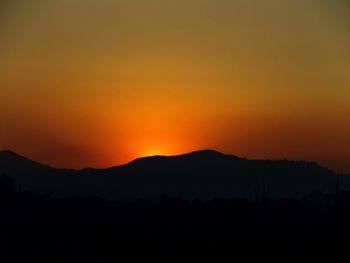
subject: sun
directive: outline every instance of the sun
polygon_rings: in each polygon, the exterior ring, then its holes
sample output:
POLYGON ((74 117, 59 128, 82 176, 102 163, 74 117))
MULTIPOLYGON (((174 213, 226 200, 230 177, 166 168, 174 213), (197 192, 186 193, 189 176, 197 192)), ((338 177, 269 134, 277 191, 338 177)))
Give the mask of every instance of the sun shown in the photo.
POLYGON ((148 147, 144 149, 141 152, 142 156, 146 156, 144 157, 151 156, 155 156, 166 155, 166 151, 165 151, 164 147, 148 147))
POLYGON ((139 146, 139 153, 140 157, 159 156, 167 156, 172 155, 176 152, 177 146, 172 140, 164 141, 156 140, 158 141, 154 142, 147 141, 140 145, 139 146))
POLYGON ((134 142, 132 149, 134 149, 133 156, 134 154, 136 158, 154 156, 170 156, 182 153, 187 150, 183 142, 177 138, 166 136, 163 134, 156 134, 152 137, 142 138, 138 138, 138 140, 134 142))

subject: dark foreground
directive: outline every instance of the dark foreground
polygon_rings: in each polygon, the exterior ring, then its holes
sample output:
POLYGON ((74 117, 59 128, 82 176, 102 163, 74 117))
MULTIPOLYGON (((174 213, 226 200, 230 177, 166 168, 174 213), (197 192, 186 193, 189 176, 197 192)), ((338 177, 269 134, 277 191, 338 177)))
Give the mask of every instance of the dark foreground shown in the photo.
POLYGON ((228 200, 214 199, 206 202, 195 200, 191 202, 165 196, 158 202, 151 202, 147 200, 108 202, 92 197, 61 199, 48 195, 43 196, 35 194, 15 192, 13 184, 8 177, 0 181, 0 258, 1 262, 117 262, 127 257, 128 261, 138 258, 144 261, 148 259, 164 261, 194 259, 234 260, 240 258, 266 260, 276 259, 283 261, 293 258, 300 259, 312 259, 328 257, 332 260, 342 257, 344 262, 350 255, 350 193, 343 193, 319 206, 291 199, 273 201, 264 196, 255 202, 239 199, 228 200))

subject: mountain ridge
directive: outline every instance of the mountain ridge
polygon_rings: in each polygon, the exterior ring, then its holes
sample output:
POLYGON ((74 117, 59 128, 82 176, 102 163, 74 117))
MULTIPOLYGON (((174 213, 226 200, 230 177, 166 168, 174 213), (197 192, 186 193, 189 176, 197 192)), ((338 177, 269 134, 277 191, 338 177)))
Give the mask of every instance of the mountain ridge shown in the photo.
POLYGON ((124 164, 103 168, 99 168, 89 167, 80 169, 68 168, 56 168, 38 161, 28 158, 11 150, 7 149, 5 150, 0 150, 0 166, 4 164, 4 160, 5 161, 10 159, 34 164, 35 165, 57 170, 70 170, 74 171, 95 170, 105 170, 122 167, 128 166, 154 160, 186 159, 186 158, 194 160, 197 159, 201 161, 207 159, 223 159, 240 161, 261 162, 265 162, 269 163, 273 162, 278 163, 295 163, 313 165, 326 169, 333 172, 332 170, 314 161, 301 160, 275 159, 249 159, 230 154, 223 153, 215 150, 207 149, 192 151, 187 153, 175 155, 161 155, 145 156, 137 158, 128 162, 124 164))
MULTIPOLYGON (((11 150, 2 150, 4 151, 0 151, 0 168, 4 168, 4 167, 9 170, 18 170, 22 171, 26 169, 45 169, 43 170, 57 169, 50 166, 30 159, 11 150)), ((1 169, 0 170, 1 173, 1 169)))
MULTIPOLYGON (((136 159, 126 164, 103 169, 90 168, 78 170, 70 169, 57 169, 28 159, 11 151, 0 151, 0 175, 9 175, 14 177, 20 188, 30 192, 51 193, 61 196, 97 196, 109 199, 140 198, 158 198, 163 195, 177 196, 187 199, 195 198, 206 199, 215 197, 226 198, 240 197, 251 198, 256 189, 262 189, 262 181, 265 181, 272 197, 300 197, 313 192, 333 193, 337 175, 332 171, 314 162, 279 160, 251 160, 211 150, 201 150, 180 155, 170 156, 149 156, 136 159)), ((350 189, 350 180, 343 175, 341 185, 350 189)))

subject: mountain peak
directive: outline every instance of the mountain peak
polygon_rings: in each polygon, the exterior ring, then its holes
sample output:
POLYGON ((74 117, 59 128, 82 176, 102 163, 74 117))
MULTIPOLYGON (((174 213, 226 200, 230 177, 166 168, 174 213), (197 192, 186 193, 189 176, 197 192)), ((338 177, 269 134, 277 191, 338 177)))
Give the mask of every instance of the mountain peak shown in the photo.
POLYGON ((227 154, 225 154, 215 150, 207 149, 202 149, 204 150, 199 150, 191 152, 187 154, 184 155, 196 155, 213 156, 222 156, 227 154))
POLYGON ((1 156, 18 156, 16 157, 20 156, 15 152, 10 150, 1 150, 0 153, 1 156))
POLYGON ((13 173, 26 171, 35 169, 36 170, 41 169, 39 170, 43 170, 52 169, 49 166, 36 162, 18 154, 16 152, 9 150, 2 150, 4 151, 0 151, 0 172, 4 172, 13 173))
POLYGON ((212 159, 223 158, 227 158, 227 157, 231 158, 242 159, 238 157, 233 155, 223 153, 215 150, 208 149, 204 149, 202 150, 195 151, 185 154, 179 156, 185 157, 204 158, 212 159))
MULTIPOLYGON (((4 150, 0 151, 0 160, 4 161, 6 160, 10 161, 9 160, 13 161, 16 160, 28 160, 28 161, 30 160, 23 156, 22 156, 11 150, 4 150)), ((34 162, 33 160, 32 162, 34 162)))

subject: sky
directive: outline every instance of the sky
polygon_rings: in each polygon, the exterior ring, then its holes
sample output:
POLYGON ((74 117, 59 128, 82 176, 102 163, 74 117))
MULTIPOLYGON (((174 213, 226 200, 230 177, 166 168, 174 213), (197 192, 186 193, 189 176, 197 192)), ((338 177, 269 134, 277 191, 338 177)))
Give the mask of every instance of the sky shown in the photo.
POLYGON ((316 161, 337 171, 350 173, 350 2, 345 0, 101 0, 1 0, 0 5, 0 149, 10 149, 38 161, 57 167, 106 167, 125 163, 140 156, 157 155, 174 155, 201 149, 213 149, 251 159, 284 159, 316 161))

